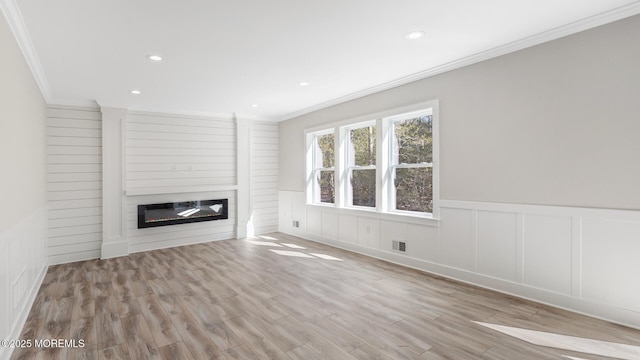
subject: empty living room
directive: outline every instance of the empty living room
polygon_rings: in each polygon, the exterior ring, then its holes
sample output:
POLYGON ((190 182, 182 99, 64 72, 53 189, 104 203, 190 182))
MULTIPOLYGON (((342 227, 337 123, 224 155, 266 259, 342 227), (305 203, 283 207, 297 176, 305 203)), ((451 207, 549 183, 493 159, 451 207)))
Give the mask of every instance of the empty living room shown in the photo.
POLYGON ((490 0, 308 1, 278 0, 92 1, 0 0, 0 228, 0 360, 37 359, 182 359, 391 360, 402 359, 567 360, 640 359, 640 25, 640 0, 490 0))

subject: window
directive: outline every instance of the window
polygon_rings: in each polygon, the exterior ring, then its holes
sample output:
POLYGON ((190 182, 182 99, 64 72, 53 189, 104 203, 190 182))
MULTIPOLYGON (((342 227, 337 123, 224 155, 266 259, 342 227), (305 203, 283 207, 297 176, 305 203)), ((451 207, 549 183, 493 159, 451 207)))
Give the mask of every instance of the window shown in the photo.
POLYGON ((364 118, 334 124, 331 128, 307 131, 307 203, 331 205, 337 208, 366 210, 399 215, 436 218, 438 211, 438 101, 433 101, 370 115, 364 118))
POLYGON ((430 112, 419 114, 411 114, 398 118, 390 119, 391 139, 390 174, 393 180, 391 199, 391 204, 394 210, 433 213, 433 137, 432 116, 430 112))
POLYGON ((319 203, 335 203, 335 158, 334 154, 335 148, 335 138, 334 133, 315 134, 314 145, 314 169, 313 173, 314 183, 314 202, 319 203))
POLYGON ((376 128, 375 123, 370 123, 364 126, 349 129, 347 139, 348 143, 347 154, 347 171, 348 183, 347 193, 348 205, 355 206, 372 207, 376 207, 376 128))

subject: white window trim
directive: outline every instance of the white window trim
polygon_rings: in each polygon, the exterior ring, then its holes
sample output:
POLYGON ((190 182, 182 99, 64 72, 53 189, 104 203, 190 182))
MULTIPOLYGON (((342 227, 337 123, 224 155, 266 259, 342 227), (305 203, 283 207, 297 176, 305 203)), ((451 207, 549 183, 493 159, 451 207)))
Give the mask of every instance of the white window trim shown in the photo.
POLYGON ((317 137, 330 134, 334 134, 334 145, 337 140, 337 134, 335 133, 333 128, 320 131, 307 132, 306 137, 306 172, 307 176, 306 185, 306 200, 308 204, 332 207, 336 206, 337 200, 334 193, 334 203, 325 203, 320 201, 316 201, 316 194, 319 198, 318 192, 320 191, 319 186, 315 180, 320 171, 334 171, 334 181, 337 179, 336 174, 336 159, 334 159, 334 167, 328 168, 321 167, 319 168, 315 167, 317 154, 315 145, 317 137))
POLYGON ((384 172, 385 178, 383 180, 387 185, 383 190, 382 196, 387 199, 385 210, 389 213, 404 215, 410 214, 414 216, 439 219, 439 166, 435 166, 439 163, 439 143, 438 112, 437 103, 421 110, 404 113, 395 115, 382 119, 386 131, 385 135, 388 142, 384 145, 388 156, 382 164, 386 167, 384 172), (393 163, 391 158, 393 153, 393 145, 389 140, 393 137, 387 133, 393 131, 393 123, 422 115, 432 115, 432 163, 398 164, 393 163), (394 183, 394 169, 406 169, 407 168, 432 168, 433 203, 432 206, 432 213, 425 214, 413 211, 399 210, 395 208, 396 202, 396 195, 394 183))
MULTIPOLYGON (((378 183, 377 174, 377 165, 372 165, 366 166, 350 165, 349 158, 351 154, 351 146, 350 131, 353 130, 372 126, 377 127, 377 120, 368 120, 370 121, 360 122, 352 125, 341 127, 344 131, 344 136, 341 142, 345 144, 343 153, 342 151, 345 166, 341 173, 343 177, 344 201, 343 207, 348 208, 358 209, 366 211, 377 210, 377 200, 376 203, 376 207, 372 207, 353 205, 352 202, 352 188, 350 178, 350 174, 352 170, 376 170, 376 184, 378 183)), ((376 130, 376 142, 378 142, 377 129, 376 130)), ((376 188, 376 201, 378 198, 378 193, 376 188)), ((378 152, 376 143, 376 159, 378 152)), ((336 154, 340 154, 337 151, 336 154)))
POLYGON ((353 213, 377 218, 408 222, 426 225, 437 226, 440 215, 440 172, 439 149, 439 100, 431 100, 362 116, 305 129, 306 143, 306 201, 307 205, 325 208, 334 208, 341 213, 353 213), (426 109, 430 109, 433 117, 432 122, 433 143, 432 164, 428 165, 432 167, 433 196, 433 213, 427 214, 409 211, 395 210, 395 204, 390 197, 393 185, 390 173, 390 146, 388 133, 390 129, 390 120, 402 118, 416 114, 424 113, 426 109), (375 122, 376 128, 377 140, 376 193, 376 209, 359 206, 346 206, 346 188, 348 179, 346 167, 346 145, 345 140, 348 135, 348 129, 356 128, 363 124, 375 122), (335 204, 314 202, 313 188, 314 184, 313 154, 314 136, 334 133, 335 152, 336 156, 334 161, 335 171, 335 204))

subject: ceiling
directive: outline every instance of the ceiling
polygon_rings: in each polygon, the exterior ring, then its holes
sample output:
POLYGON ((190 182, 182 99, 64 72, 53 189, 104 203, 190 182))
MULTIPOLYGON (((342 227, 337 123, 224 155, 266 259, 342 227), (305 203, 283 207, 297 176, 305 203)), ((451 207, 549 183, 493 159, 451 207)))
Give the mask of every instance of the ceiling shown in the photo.
POLYGON ((47 100, 52 103, 125 107, 133 110, 208 115, 237 115, 255 119, 281 120, 535 44, 638 13, 640 1, 618 0, 387 0, 269 0, 0 0, 8 19, 47 100), (425 35, 412 41, 405 36, 416 29, 425 35), (155 63, 146 56, 158 54, 164 59, 155 63), (130 93, 134 89, 142 92, 137 95, 130 93))

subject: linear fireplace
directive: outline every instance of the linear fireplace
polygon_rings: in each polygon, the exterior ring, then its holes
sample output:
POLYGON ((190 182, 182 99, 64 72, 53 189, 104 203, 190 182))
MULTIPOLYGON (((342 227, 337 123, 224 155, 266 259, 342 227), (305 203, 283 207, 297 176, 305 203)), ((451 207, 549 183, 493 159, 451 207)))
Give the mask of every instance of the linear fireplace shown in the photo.
POLYGON ((228 199, 218 199, 214 200, 204 200, 156 204, 138 205, 138 228, 143 228, 163 226, 195 222, 210 221, 215 220, 228 219, 228 199))

